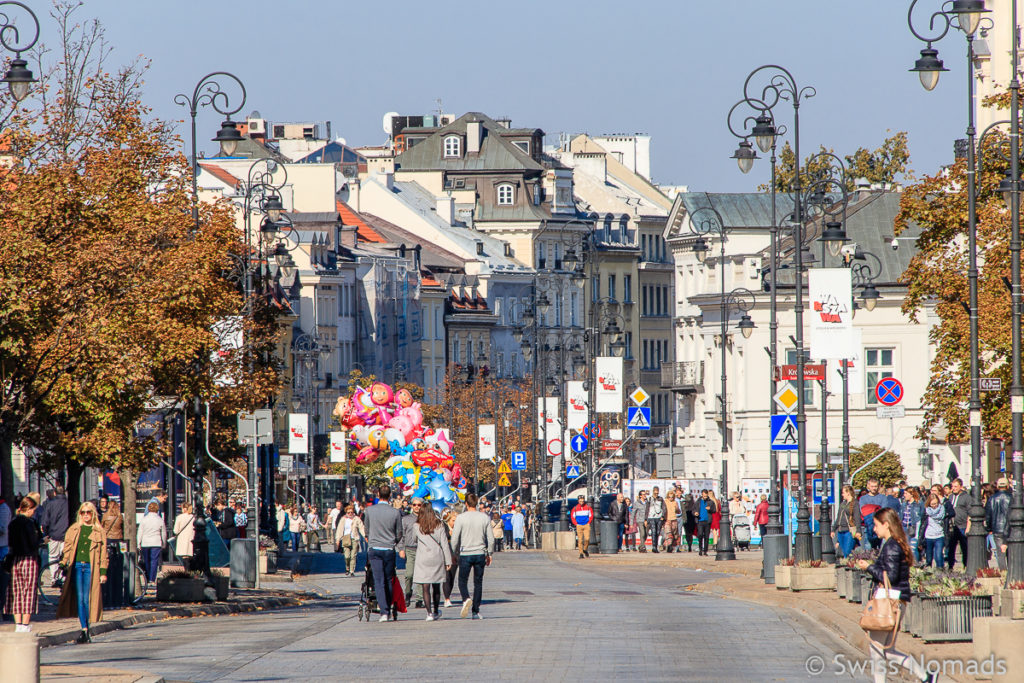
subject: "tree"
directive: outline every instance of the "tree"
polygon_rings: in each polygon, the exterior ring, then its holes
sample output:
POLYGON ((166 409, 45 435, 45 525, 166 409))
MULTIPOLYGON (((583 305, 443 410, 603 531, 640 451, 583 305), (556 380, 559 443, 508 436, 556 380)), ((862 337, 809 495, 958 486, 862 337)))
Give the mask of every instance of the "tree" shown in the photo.
MULTIPOLYGON (((908 138, 907 133, 900 131, 886 138, 880 147, 873 150, 858 148, 853 154, 844 156, 848 175, 847 190, 854 191, 856 179, 863 178, 872 183, 896 183, 908 174, 910 157, 907 144, 908 138)), ((778 156, 775 187, 778 192, 790 192, 795 176, 795 167, 796 155, 787 141, 778 156)), ((801 168, 801 185, 805 189, 830 166, 829 160, 819 157, 815 154, 804 159, 801 168)), ((817 154, 826 153, 835 154, 834 150, 821 146, 817 154)), ((769 190, 771 186, 766 184, 758 188, 764 191, 769 190)))
MULTIPOLYGON (((866 487, 867 479, 876 478, 884 488, 897 483, 905 478, 904 470, 898 455, 891 451, 885 451, 884 455, 869 465, 854 477, 851 484, 855 489, 866 487)), ((884 450, 878 443, 870 442, 851 449, 850 458, 851 473, 875 458, 884 450)))

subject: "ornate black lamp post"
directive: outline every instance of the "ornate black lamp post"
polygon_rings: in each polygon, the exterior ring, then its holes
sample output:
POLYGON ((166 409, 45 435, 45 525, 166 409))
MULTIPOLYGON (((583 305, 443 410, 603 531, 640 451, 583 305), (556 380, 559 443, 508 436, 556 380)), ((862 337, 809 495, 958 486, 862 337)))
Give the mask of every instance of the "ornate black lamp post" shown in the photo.
POLYGON ((21 102, 29 94, 32 84, 38 82, 28 67, 27 61, 22 58, 22 53, 32 48, 38 40, 40 29, 38 19, 32 10, 24 3, 13 1, 0 2, 0 44, 6 50, 15 54, 4 77, 0 82, 7 83, 11 97, 17 102, 21 102), (24 34, 26 40, 22 41, 23 35, 15 23, 4 12, 7 6, 16 7, 28 14, 32 23, 32 31, 24 34))

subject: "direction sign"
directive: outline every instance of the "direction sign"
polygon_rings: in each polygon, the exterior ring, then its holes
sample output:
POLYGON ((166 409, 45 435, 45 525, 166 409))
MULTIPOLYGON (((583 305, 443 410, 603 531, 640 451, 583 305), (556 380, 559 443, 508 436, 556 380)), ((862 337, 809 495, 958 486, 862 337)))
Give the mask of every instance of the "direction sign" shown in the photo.
POLYGON ((905 417, 905 407, 900 405, 895 406, 880 406, 876 407, 876 417, 879 419, 883 419, 887 418, 892 419, 905 417))
POLYGON ((792 415, 784 414, 770 416, 771 422, 771 450, 779 451, 798 450, 798 434, 797 427, 792 415))
POLYGON ((622 443, 621 439, 604 439, 601 443, 601 451, 612 451, 617 450, 621 447, 622 443))
POLYGON ((602 432, 600 425, 596 422, 590 422, 583 430, 583 434, 589 439, 594 439, 599 438, 602 432))
POLYGON ((787 413, 790 413, 797 407, 799 399, 798 393, 788 383, 783 385, 775 395, 773 399, 780 408, 787 413))
POLYGON ((566 473, 567 477, 580 477, 580 470, 579 465, 569 463, 566 469, 566 473))
POLYGON ((570 444, 573 451, 577 453, 583 453, 587 449, 589 442, 587 438, 582 435, 578 434, 570 440, 570 444))
POLYGON ((511 469, 514 471, 523 471, 527 469, 527 453, 524 451, 514 451, 511 455, 511 469))
POLYGON ((498 484, 500 486, 504 486, 506 487, 511 485, 509 478, 507 473, 503 473, 499 479, 498 484))
POLYGON ((508 463, 502 460, 498 466, 497 472, 501 474, 506 474, 512 471, 508 463))
POLYGON ((904 393, 904 389, 902 383, 896 377, 888 377, 880 379, 875 387, 875 395, 879 403, 887 406, 891 406, 898 403, 902 400, 904 393))
MULTIPOLYGON (((776 381, 796 381, 798 376, 796 364, 791 365, 784 365, 776 367, 775 376, 776 381)), ((825 379, 825 365, 821 364, 804 364, 804 380, 821 380, 825 379)))
POLYGON ((627 429, 632 430, 649 430, 651 427, 651 411, 650 407, 632 406, 628 407, 627 420, 627 429))
POLYGON ((634 391, 629 394, 629 398, 638 406, 644 405, 651 396, 641 387, 637 387, 634 391))
POLYGON ((985 392, 996 392, 1001 391, 1001 378, 979 378, 979 390, 985 392))

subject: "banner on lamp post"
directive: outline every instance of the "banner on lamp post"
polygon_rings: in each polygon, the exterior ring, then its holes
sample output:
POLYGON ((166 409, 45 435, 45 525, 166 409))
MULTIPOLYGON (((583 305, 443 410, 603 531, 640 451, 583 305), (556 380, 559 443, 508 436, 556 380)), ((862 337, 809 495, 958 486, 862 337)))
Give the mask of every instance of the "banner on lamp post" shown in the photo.
POLYGON ((816 360, 838 360, 852 357, 853 349, 852 271, 846 268, 816 268, 810 270, 808 275, 809 293, 812 310, 810 314, 810 357, 816 360))
POLYGON ((623 381, 623 359, 619 357, 597 357, 595 361, 596 378, 595 397, 596 404, 595 413, 621 413, 623 409, 622 385, 623 381))
POLYGON ((496 456, 495 440, 496 438, 496 429, 494 424, 479 424, 478 429, 479 459, 484 460, 494 460, 496 456))
POLYGON ((293 413, 289 415, 289 445, 288 449, 290 454, 309 454, 309 432, 308 430, 309 418, 308 414, 303 414, 293 413))
POLYGON ((840 360, 834 363, 829 363, 827 371, 827 390, 834 395, 842 396, 842 365, 846 362, 848 375, 847 380, 848 395, 864 393, 865 385, 862 345, 862 329, 854 327, 851 332, 853 342, 849 358, 840 360))
POLYGON ((343 431, 332 431, 330 434, 330 463, 344 463, 346 460, 346 446, 347 434, 343 431))
POLYGON ((559 399, 556 397, 543 397, 538 398, 537 417, 538 440, 547 442, 547 434, 552 433, 557 434, 559 422, 559 399))
POLYGON ((589 412, 587 402, 587 393, 584 388, 584 381, 570 381, 566 383, 566 390, 568 403, 567 408, 567 425, 570 430, 581 431, 589 421, 589 412))

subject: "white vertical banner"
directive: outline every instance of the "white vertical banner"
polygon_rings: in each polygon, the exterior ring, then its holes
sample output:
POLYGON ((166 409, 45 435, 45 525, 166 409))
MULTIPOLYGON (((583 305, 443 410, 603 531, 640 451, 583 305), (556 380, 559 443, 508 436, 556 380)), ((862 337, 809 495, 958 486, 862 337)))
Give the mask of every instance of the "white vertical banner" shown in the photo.
POLYGON ((309 418, 308 414, 303 414, 293 413, 289 415, 289 442, 288 449, 290 454, 309 454, 309 432, 308 430, 309 418))
POLYGON ((494 460, 496 456, 496 449, 495 445, 496 435, 496 429, 494 424, 479 424, 478 428, 479 460, 494 460))
POLYGON ((621 413, 623 409, 623 397, 622 393, 623 377, 623 357, 597 357, 595 361, 596 380, 595 401, 595 413, 621 413))
POLYGON ((558 398, 554 397, 541 397, 537 399, 537 418, 538 440, 546 441, 549 430, 555 426, 559 420, 559 407, 558 398))
POLYGON ((853 339, 850 358, 827 364, 827 390, 837 396, 842 396, 842 363, 846 361, 848 370, 848 394, 862 394, 865 390, 865 385, 862 342, 862 328, 854 327, 851 333, 853 339))
POLYGON ((584 388, 584 381, 570 381, 566 383, 566 391, 568 403, 567 408, 567 425, 570 430, 580 431, 585 427, 589 420, 589 413, 587 403, 587 393, 584 388))
POLYGON ((544 440, 545 446, 548 456, 562 455, 562 442, 560 434, 562 428, 559 411, 560 409, 559 398, 555 397, 546 397, 544 400, 546 405, 545 412, 545 427, 544 440))
POLYGON ((344 463, 346 460, 346 446, 347 434, 343 431, 332 431, 330 434, 330 463, 344 463))
POLYGON ((838 360, 851 357, 853 344, 852 333, 853 328, 852 293, 852 270, 845 268, 816 268, 808 270, 809 296, 812 309, 810 313, 810 357, 816 360, 838 360))

